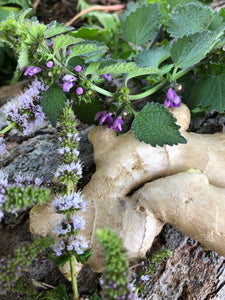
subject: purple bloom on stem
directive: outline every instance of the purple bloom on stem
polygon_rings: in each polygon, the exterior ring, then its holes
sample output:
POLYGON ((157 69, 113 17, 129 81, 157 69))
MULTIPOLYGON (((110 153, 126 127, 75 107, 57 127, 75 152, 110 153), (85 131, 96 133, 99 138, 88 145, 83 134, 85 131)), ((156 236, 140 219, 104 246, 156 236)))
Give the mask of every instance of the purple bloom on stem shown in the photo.
POLYGON ((85 228, 85 225, 86 223, 82 217, 74 215, 73 217, 72 215, 71 221, 72 219, 73 229, 75 232, 77 229, 81 230, 85 228))
POLYGON ((102 75, 105 80, 109 82, 111 82, 112 81, 111 76, 111 74, 104 74, 102 75))
POLYGON ((75 83, 71 81, 70 83, 70 81, 66 81, 63 85, 63 91, 65 92, 69 92, 71 88, 75 85, 75 83))
POLYGON ((82 95, 83 93, 83 88, 82 87, 78 87, 76 88, 76 92, 78 95, 82 95))
POLYGON ((48 68, 52 68, 54 64, 53 61, 48 61, 46 64, 46 65, 48 68))
POLYGON ((67 75, 64 76, 63 79, 64 82, 71 82, 76 81, 76 77, 72 75, 67 74, 67 75))
POLYGON ((62 252, 65 248, 65 244, 63 240, 61 240, 57 241, 53 246, 53 249, 57 257, 58 256, 62 255, 62 252))
POLYGON ((71 51, 70 49, 66 51, 66 55, 69 55, 71 51))
POLYGON ((88 243, 86 241, 82 236, 78 235, 79 236, 75 235, 77 236, 70 236, 68 241, 69 245, 67 246, 67 250, 70 251, 74 251, 78 254, 83 254, 84 252, 88 247, 88 243))
POLYGON ((143 86, 147 86, 147 81, 144 79, 142 79, 141 82, 143 86))
POLYGON ((170 105, 170 107, 179 107, 181 102, 181 99, 172 88, 169 88, 168 92, 167 93, 167 97, 164 102, 164 105, 167 109, 170 105))
POLYGON ((113 124, 113 129, 116 131, 121 131, 122 130, 122 126, 120 126, 124 123, 121 117, 119 117, 121 116, 117 117, 113 124))
POLYGON ((82 66, 78 65, 75 67, 75 71, 77 72, 81 72, 82 68, 82 66))
POLYGON ((46 41, 46 45, 48 46, 52 46, 53 45, 53 41, 48 41, 50 42, 46 41))
POLYGON ((95 117, 95 120, 99 120, 99 124, 102 125, 105 121, 106 123, 108 128, 111 128, 113 123, 113 121, 112 116, 111 118, 112 113, 107 113, 107 111, 100 111, 102 112, 98 112, 95 117))
POLYGON ((30 67, 28 67, 24 73, 24 75, 28 77, 29 78, 33 77, 35 74, 39 73, 42 69, 40 67, 32 66, 30 67))

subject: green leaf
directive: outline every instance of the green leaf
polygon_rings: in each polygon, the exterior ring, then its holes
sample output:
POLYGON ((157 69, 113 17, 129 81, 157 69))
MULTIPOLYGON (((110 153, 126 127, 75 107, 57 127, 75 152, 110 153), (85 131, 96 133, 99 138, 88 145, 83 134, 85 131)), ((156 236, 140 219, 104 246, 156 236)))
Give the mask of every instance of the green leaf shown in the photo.
POLYGON ((181 136, 179 130, 180 126, 175 124, 176 120, 170 112, 164 106, 157 103, 148 103, 141 111, 137 113, 131 127, 134 134, 139 140, 149 144, 154 147, 157 145, 162 146, 166 144, 171 145, 169 146, 176 145, 179 143, 186 143, 185 138, 181 136))
POLYGON ((146 49, 142 51, 136 56, 135 61, 140 67, 151 67, 158 68, 159 65, 168 58, 170 57, 170 51, 169 47, 163 48, 165 47, 156 47, 156 46, 149 50, 146 49))
POLYGON ((94 100, 90 103, 86 103, 83 101, 79 103, 75 102, 73 104, 73 109, 76 116, 84 123, 89 124, 89 125, 94 123, 94 119, 97 112, 104 110, 102 103, 99 99, 95 98, 97 99, 94 100))
POLYGON ((208 27, 208 30, 213 31, 217 30, 217 29, 223 25, 223 20, 222 16, 220 16, 219 12, 214 12, 212 21, 211 22, 208 27))
POLYGON ((197 106, 207 107, 210 111, 215 110, 221 113, 224 112, 225 108, 225 74, 220 74, 216 75, 212 75, 206 79, 198 83, 194 86, 188 102, 191 108, 195 108, 197 106))
POLYGON ((11 85, 13 85, 18 81, 22 74, 22 71, 19 70, 21 69, 17 66, 12 79, 11 81, 11 85))
POLYGON ((76 31, 70 34, 73 35, 71 36, 77 37, 84 38, 82 39, 94 40, 96 39, 96 35, 100 33, 101 31, 99 29, 95 28, 82 27, 80 28, 76 31))
POLYGON ((69 299, 67 295, 66 287, 63 285, 61 285, 56 288, 52 289, 48 291, 40 298, 37 299, 46 300, 69 300, 69 299))
POLYGON ((4 5, 8 5, 11 4, 9 5, 15 4, 24 9, 28 9, 28 8, 32 7, 32 4, 30 0, 1 0, 0 2, 0 6, 4 5))
POLYGON ((62 88, 57 85, 52 85, 43 96, 42 99, 42 107, 43 111, 49 118, 49 119, 54 127, 56 126, 56 122, 58 118, 61 113, 63 108, 65 105, 66 101, 66 97, 64 93, 62 88))
POLYGON ((69 55, 67 57, 66 65, 68 62, 72 57, 81 55, 83 56, 87 55, 91 53, 94 54, 95 52, 98 53, 98 52, 103 54, 106 50, 108 48, 104 45, 97 43, 86 42, 84 43, 80 43, 73 46, 72 46, 70 50, 71 50, 69 55))
POLYGON ((53 49, 55 54, 59 49, 65 48, 73 44, 83 41, 84 40, 80 38, 76 38, 69 35, 65 35, 61 34, 63 35, 56 36, 53 41, 53 49))
POLYGON ((99 68, 101 64, 101 61, 96 61, 98 62, 93 62, 89 64, 89 65, 85 71, 86 76, 87 75, 96 73, 99 68))
POLYGON ((74 28, 73 27, 64 25, 65 24, 58 23, 55 21, 53 21, 49 24, 48 24, 45 32, 44 35, 45 38, 48 39, 56 35, 61 34, 68 31, 69 30, 74 30, 74 28))
POLYGON ((5 7, 0 7, 0 21, 6 19, 7 19, 11 12, 16 13, 14 14, 18 14, 20 11, 20 9, 16 7, 4 6, 5 7))
POLYGON ((87 263, 88 259, 89 260, 93 253, 91 248, 90 248, 86 250, 85 250, 83 254, 75 254, 76 258, 77 261, 83 264, 87 263))
POLYGON ((139 44, 141 45, 153 39, 157 33, 161 24, 161 15, 159 7, 160 6, 156 3, 149 5, 144 5, 138 8, 133 12, 128 15, 122 22, 121 31, 122 29, 122 35, 126 41, 134 43, 135 45, 139 44))
POLYGON ((168 23, 168 31, 173 38, 181 37, 184 35, 188 35, 196 32, 200 32, 206 30, 211 22, 213 17, 213 13, 211 9, 210 8, 199 3, 189 3, 189 4, 181 6, 180 5, 175 8, 168 23))
POLYGON ((197 2, 199 1, 189 0, 169 0, 167 1, 169 5, 173 8, 177 6, 178 5, 184 5, 190 3, 197 2))
POLYGON ((71 256, 69 253, 58 256, 55 255, 55 253, 51 253, 50 256, 50 257, 57 265, 64 266, 69 260, 71 256))
POLYGON ((171 47, 171 55, 175 65, 181 68, 185 68, 190 67, 201 61, 210 51, 222 35, 223 33, 223 29, 213 32, 207 30, 202 32, 198 32, 194 34, 190 34, 189 36, 184 36, 174 41, 171 47))
POLYGON ((25 48, 23 48, 20 53, 19 55, 18 62, 18 66, 21 70, 22 69, 25 67, 29 66, 29 49, 25 48))

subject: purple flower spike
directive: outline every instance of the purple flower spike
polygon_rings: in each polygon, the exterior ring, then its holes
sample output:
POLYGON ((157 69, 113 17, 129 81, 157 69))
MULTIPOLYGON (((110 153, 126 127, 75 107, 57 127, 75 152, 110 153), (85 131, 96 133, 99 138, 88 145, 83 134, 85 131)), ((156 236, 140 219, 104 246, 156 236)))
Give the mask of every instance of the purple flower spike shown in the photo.
POLYGON ((46 65, 48 68, 52 68, 54 64, 53 61, 48 61, 46 64, 46 65))
POLYGON ((112 81, 111 76, 111 74, 104 74, 102 75, 105 80, 109 82, 111 82, 112 81))
POLYGON ((120 126, 124 123, 121 117, 119 117, 121 116, 117 117, 113 124, 113 129, 116 131, 121 131, 122 130, 122 126, 120 126))
POLYGON ((81 72, 82 70, 82 66, 78 65, 75 67, 75 71, 77 72, 81 72))
POLYGON ((63 91, 67 92, 71 91, 69 90, 76 84, 74 82, 70 82, 68 81, 64 83, 63 86, 63 91))
POLYGON ((78 95, 82 95, 83 93, 83 88, 82 87, 78 87, 76 88, 76 92, 78 95))
POLYGON ((38 73, 42 70, 40 67, 30 66, 32 67, 28 67, 24 73, 24 75, 28 77, 29 78, 33 77, 33 76, 38 73))
POLYGON ((181 102, 181 99, 172 88, 169 88, 168 92, 167 93, 167 97, 164 102, 164 105, 167 109, 170 105, 170 107, 179 107, 181 102))

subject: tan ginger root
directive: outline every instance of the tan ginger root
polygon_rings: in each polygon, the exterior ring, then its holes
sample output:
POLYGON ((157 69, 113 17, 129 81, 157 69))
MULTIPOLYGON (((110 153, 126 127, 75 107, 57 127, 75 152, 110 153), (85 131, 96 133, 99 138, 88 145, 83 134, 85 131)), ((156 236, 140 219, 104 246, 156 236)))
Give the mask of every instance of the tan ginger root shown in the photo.
MULTIPOLYGON (((83 234, 90 243, 94 254, 88 262, 92 269, 98 272, 102 271, 104 262, 101 248, 95 236, 96 228, 109 227, 115 230, 122 239, 127 250, 130 263, 134 264, 137 260, 145 255, 146 251, 150 248, 155 236, 160 232, 164 223, 168 222, 191 237, 201 242, 203 246, 225 256, 225 229, 223 220, 225 197, 225 169, 225 134, 204 135, 186 132, 190 121, 190 112, 183 103, 181 107, 172 109, 172 112, 177 119, 177 123, 181 125, 181 133, 187 140, 187 144, 180 144, 176 146, 153 147, 137 140, 131 131, 118 137, 113 130, 108 130, 104 126, 96 127, 90 132, 89 137, 94 147, 94 157, 96 165, 96 171, 93 175, 91 180, 83 189, 82 194, 89 207, 83 216, 87 223, 83 234), (180 173, 194 167, 200 170, 203 174, 180 173)), ((36 213, 37 207, 32 210, 30 216, 30 224, 31 232, 36 233, 51 231, 52 222, 43 228, 41 218, 48 218, 48 213, 45 205, 40 213, 36 213)))

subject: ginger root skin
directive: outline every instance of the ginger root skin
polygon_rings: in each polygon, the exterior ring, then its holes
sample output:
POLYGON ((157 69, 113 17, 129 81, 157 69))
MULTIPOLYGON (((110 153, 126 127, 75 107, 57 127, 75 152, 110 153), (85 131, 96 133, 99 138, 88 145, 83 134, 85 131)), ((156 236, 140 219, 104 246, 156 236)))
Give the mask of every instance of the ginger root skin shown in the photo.
MULTIPOLYGON (((187 107, 183 104, 178 108, 173 108, 172 113, 177 117, 177 123, 181 125, 181 133, 187 140, 187 144, 181 144, 173 146, 153 147, 137 140, 131 131, 125 134, 117 136, 115 132, 103 126, 93 128, 89 134, 89 139, 93 143, 96 168, 91 180, 85 187, 82 192, 83 197, 87 204, 87 211, 82 215, 86 221, 86 227, 83 234, 90 242, 90 246, 93 250, 94 254, 89 261, 89 264, 94 271, 101 272, 105 266, 101 247, 97 240, 95 233, 97 228, 111 227, 121 237, 128 252, 128 259, 132 265, 145 255, 146 251, 150 248, 155 236, 160 232, 164 222, 172 223, 180 230, 186 233, 191 237, 201 238, 201 242, 210 249, 221 252, 221 247, 213 246, 214 242, 205 242, 204 237, 208 240, 211 232, 215 232, 208 228, 207 214, 218 213, 212 208, 205 213, 204 222, 199 227, 199 232, 202 231, 201 236, 186 228, 189 224, 176 221, 178 211, 174 208, 167 209, 167 201, 159 199, 160 210, 155 202, 156 209, 150 205, 151 199, 146 192, 144 204, 136 197, 129 196, 137 190, 141 192, 146 183, 155 181, 160 178, 164 178, 164 185, 168 185, 166 180, 170 180, 170 175, 180 173, 192 168, 196 168, 202 171, 201 176, 207 176, 210 184, 215 186, 215 189, 211 189, 211 197, 217 187, 225 188, 225 158, 224 154, 225 144, 225 134, 204 135, 186 132, 190 119, 190 113, 187 107), (167 211, 170 217, 166 218, 167 211)), ((204 192, 199 181, 199 187, 192 188, 191 184, 179 187, 183 192, 182 196, 176 201, 184 201, 191 190, 193 190, 192 199, 198 208, 196 197, 199 197, 198 189, 204 192)), ((176 195, 176 185, 180 186, 178 177, 175 185, 171 190, 171 194, 162 199, 176 195)), ((194 225, 199 217, 198 213, 194 213, 194 204, 193 206, 193 217, 192 221, 194 225)), ((184 209, 181 213, 184 220, 187 216, 184 209)), ((32 224, 33 233, 38 233, 32 224)), ((34 220, 31 215, 31 225, 34 220)), ((197 174, 189 174, 194 177, 197 174)), ((213 221, 218 222, 220 218, 213 221)), ((201 199, 205 198, 203 194, 201 199)))

